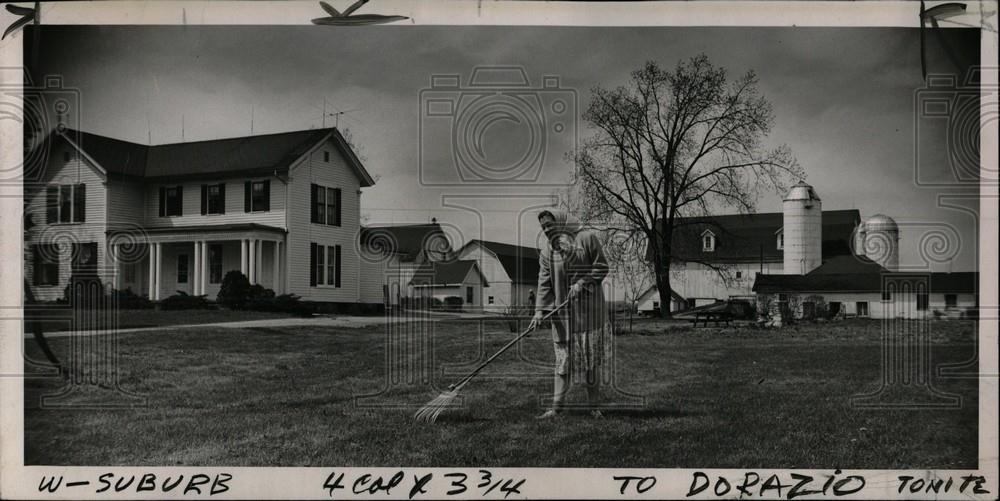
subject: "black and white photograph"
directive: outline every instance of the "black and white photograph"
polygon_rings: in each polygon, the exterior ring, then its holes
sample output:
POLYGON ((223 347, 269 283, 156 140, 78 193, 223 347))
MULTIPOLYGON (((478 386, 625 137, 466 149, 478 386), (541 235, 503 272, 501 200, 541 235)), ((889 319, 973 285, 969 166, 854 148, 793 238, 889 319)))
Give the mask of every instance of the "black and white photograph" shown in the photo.
POLYGON ((997 457, 997 9, 990 2, 422 2, 330 0, 285 2, 5 2, 0 46, 2 369, 0 498, 9 499, 444 499, 733 499, 995 499, 1000 491, 997 457))

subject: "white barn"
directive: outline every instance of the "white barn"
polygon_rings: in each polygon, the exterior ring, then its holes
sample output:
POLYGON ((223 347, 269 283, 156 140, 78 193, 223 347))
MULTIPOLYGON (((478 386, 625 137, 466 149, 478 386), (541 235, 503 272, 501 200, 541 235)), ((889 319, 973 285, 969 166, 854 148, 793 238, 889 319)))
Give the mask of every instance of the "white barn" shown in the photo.
POLYGON ((536 288, 539 270, 539 252, 537 248, 482 240, 470 240, 456 253, 459 260, 475 260, 489 285, 484 289, 484 310, 501 311, 510 306, 532 307, 528 296, 536 288))

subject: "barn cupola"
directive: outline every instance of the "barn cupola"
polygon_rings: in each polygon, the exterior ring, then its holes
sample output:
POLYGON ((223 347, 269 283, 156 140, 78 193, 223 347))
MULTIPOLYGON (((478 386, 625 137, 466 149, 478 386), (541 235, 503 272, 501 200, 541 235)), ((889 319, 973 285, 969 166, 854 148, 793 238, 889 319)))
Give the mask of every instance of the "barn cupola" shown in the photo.
POLYGON ((791 188, 783 200, 783 273, 791 275, 805 275, 822 264, 822 207, 821 200, 812 186, 801 180, 791 188))

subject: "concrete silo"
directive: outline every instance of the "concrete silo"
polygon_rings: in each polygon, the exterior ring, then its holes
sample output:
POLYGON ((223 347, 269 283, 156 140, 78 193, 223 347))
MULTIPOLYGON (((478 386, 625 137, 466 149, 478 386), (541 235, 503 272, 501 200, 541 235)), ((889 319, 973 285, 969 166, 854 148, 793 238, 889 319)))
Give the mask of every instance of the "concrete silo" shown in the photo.
POLYGON ((897 224, 891 217, 881 214, 877 214, 868 219, 864 224, 865 237, 863 255, 876 262, 890 271, 898 271, 899 260, 898 253, 899 229, 897 224))
POLYGON ((811 185, 801 181, 791 188, 783 200, 783 233, 784 237, 783 262, 783 273, 790 275, 804 275, 822 264, 822 202, 811 185))

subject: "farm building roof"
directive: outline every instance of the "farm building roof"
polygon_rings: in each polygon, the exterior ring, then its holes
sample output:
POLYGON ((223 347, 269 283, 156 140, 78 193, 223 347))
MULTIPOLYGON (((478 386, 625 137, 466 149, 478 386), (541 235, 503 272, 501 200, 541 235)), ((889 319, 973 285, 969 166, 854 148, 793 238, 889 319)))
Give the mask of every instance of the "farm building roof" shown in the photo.
MULTIPOLYGON (((783 251, 777 247, 777 233, 783 228, 783 214, 779 212, 679 218, 675 221, 675 229, 671 239, 673 259, 682 261, 727 262, 749 261, 780 262, 783 258, 783 251), (702 248, 702 234, 707 230, 711 231, 716 239, 714 252, 705 252, 702 248)), ((822 211, 822 254, 824 258, 851 254, 851 243, 856 226, 862 221, 858 209, 822 211)), ((647 248, 647 259, 652 260, 652 248, 647 248)))
POLYGON ((426 224, 414 224, 375 226, 366 226, 361 229, 361 243, 381 250, 400 254, 403 261, 413 261, 425 249, 439 250, 449 255, 451 250, 449 240, 439 224, 435 222, 426 224))
POLYGON ((540 268, 539 257, 539 252, 537 248, 483 240, 474 239, 469 241, 466 246, 477 243, 496 255, 507 274, 514 283, 531 284, 537 283, 540 268))
POLYGON ((864 272, 828 273, 817 273, 818 269, 806 275, 777 275, 763 274, 757 275, 752 291, 760 293, 814 292, 882 292, 884 282, 896 279, 911 280, 926 276, 929 280, 928 292, 945 293, 976 293, 978 285, 978 272, 962 272, 948 273, 934 272, 925 274, 915 273, 903 273, 868 271, 864 272))
POLYGON ((482 282, 483 286, 488 286, 487 280, 480 270, 475 260, 455 260, 457 261, 433 262, 429 262, 424 264, 419 267, 411 280, 411 285, 420 286, 445 285, 459 285, 463 283, 471 270, 475 270, 482 282))
POLYGON ((359 178, 363 187, 374 185, 374 181, 336 128, 327 128, 248 136, 147 146, 68 128, 63 136, 97 162, 109 174, 133 177, 163 179, 177 177, 192 179, 230 174, 268 174, 287 171, 293 162, 326 137, 330 137, 359 178))

